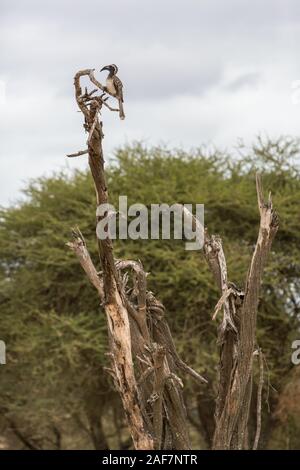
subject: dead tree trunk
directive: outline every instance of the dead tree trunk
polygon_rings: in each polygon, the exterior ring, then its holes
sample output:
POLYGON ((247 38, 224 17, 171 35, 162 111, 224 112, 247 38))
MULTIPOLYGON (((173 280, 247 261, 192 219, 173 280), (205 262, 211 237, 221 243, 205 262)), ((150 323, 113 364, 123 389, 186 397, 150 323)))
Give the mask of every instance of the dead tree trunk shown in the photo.
MULTIPOLYGON (((204 255, 220 292, 221 297, 215 308, 213 319, 215 319, 219 311, 223 308, 223 318, 219 329, 218 342, 220 349, 219 382, 215 413, 215 429, 213 439, 213 449, 250 449, 248 431, 249 412, 252 395, 253 367, 253 357, 259 355, 259 362, 260 376, 257 401, 257 428, 253 446, 253 450, 257 448, 261 429, 261 398, 263 379, 263 366, 262 353, 256 342, 256 326, 259 292, 264 268, 268 254, 279 225, 277 215, 273 208, 270 194, 267 204, 264 202, 262 186, 260 176, 256 175, 256 185, 260 222, 258 237, 246 280, 245 291, 240 290, 228 280, 227 266, 221 239, 214 235, 210 236, 205 230, 204 243, 204 255)), ((193 218, 194 230, 203 228, 199 226, 199 221, 190 214, 185 207, 181 207, 185 215, 193 218)))
MULTIPOLYGON (((201 384, 206 381, 179 358, 165 316, 164 306, 147 289, 146 275, 140 262, 114 260, 112 241, 108 237, 104 240, 97 240, 102 273, 98 273, 89 255, 82 235, 79 230, 74 230, 74 241, 68 244, 77 256, 90 281, 96 289, 106 312, 111 353, 112 365, 110 370, 121 398, 135 449, 190 449, 185 407, 182 396, 182 383, 177 374, 181 371, 189 374, 201 384)), ((261 426, 260 413, 263 372, 261 352, 256 343, 256 325, 259 291, 266 259, 278 227, 278 219, 273 209, 270 196, 268 203, 264 202, 260 177, 256 177, 260 224, 258 238, 243 292, 228 280, 227 267, 221 239, 205 232, 204 245, 204 254, 221 294, 213 318, 223 309, 223 318, 220 326, 218 341, 220 349, 219 385, 215 413, 216 424, 213 439, 213 449, 249 449, 248 425, 253 376, 253 359, 257 352, 259 356, 261 376, 258 391, 257 428, 253 448, 257 448, 261 426)), ((105 94, 96 97, 93 93, 104 88, 95 78, 91 69, 78 72, 75 77, 75 94, 78 105, 84 116, 85 122, 84 127, 89 134, 87 149, 68 156, 75 157, 87 154, 96 192, 97 205, 109 203, 105 178, 102 145, 102 125, 98 116, 103 106, 112 111, 118 111, 107 104, 105 94), (82 93, 80 82, 81 76, 87 76, 97 88, 91 92, 82 93)), ((184 214, 193 218, 195 228, 200 223, 181 205, 184 214)))
MULTIPOLYGON (((221 297, 215 308, 213 319, 215 319, 219 311, 223 308, 223 318, 219 329, 218 342, 220 349, 219 382, 215 413, 215 429, 213 439, 213 449, 250 449, 248 431, 249 412, 252 395, 253 367, 253 359, 255 355, 259 355, 260 380, 258 391, 257 428, 253 448, 257 448, 261 426, 261 397, 263 378, 263 371, 262 354, 256 342, 256 326, 259 292, 264 268, 271 245, 278 228, 278 218, 273 208, 270 195, 267 203, 264 202, 262 186, 260 176, 256 175, 256 185, 260 222, 258 237, 247 276, 244 292, 228 280, 226 259, 223 250, 221 239, 215 235, 209 236, 208 231, 205 232, 204 246, 204 256, 212 272, 220 292, 221 297)), ((194 219, 195 229, 199 222, 194 219)))
MULTIPOLYGON (((177 374, 180 370, 189 374, 200 383, 207 382, 201 376, 182 361, 178 356, 166 319, 163 305, 147 290, 146 275, 141 264, 133 261, 120 261, 114 259, 112 242, 108 237, 103 240, 97 239, 98 248, 102 271, 100 276, 90 257, 82 235, 79 230, 74 230, 74 241, 67 244, 77 256, 90 281, 96 289, 103 305, 107 319, 112 365, 110 370, 122 401, 130 432, 136 449, 190 449, 186 414, 181 391, 183 384, 177 374)), ((102 145, 102 124, 98 116, 103 106, 112 111, 118 111, 107 104, 105 94, 95 97, 95 92, 99 89, 103 91, 103 87, 95 78, 91 69, 77 72, 74 80, 76 101, 85 118, 84 126, 89 135, 86 150, 68 156, 75 157, 87 154, 96 192, 97 206, 108 203, 108 193, 105 178, 102 145), (81 76, 88 76, 97 89, 89 92, 82 93, 80 82, 81 76)), ((98 217, 98 223, 103 218, 98 217)))

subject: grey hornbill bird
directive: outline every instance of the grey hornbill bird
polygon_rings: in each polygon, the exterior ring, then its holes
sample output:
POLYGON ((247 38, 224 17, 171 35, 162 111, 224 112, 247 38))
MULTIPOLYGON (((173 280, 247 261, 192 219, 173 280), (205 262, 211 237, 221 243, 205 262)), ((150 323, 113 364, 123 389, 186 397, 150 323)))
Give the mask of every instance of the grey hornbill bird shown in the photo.
POLYGON ((118 67, 114 64, 109 65, 105 66, 100 70, 101 72, 105 70, 109 71, 109 73, 106 80, 106 86, 104 87, 104 91, 106 91, 118 99, 119 105, 119 115, 121 120, 125 119, 125 116, 123 106, 123 85, 121 81, 117 75, 116 75, 118 71, 118 67))

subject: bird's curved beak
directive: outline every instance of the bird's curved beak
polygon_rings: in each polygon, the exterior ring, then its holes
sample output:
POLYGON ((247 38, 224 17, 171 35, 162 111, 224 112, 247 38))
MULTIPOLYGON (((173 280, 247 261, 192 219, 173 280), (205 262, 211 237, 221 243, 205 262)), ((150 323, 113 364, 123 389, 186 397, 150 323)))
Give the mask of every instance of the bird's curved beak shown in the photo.
POLYGON ((109 72, 109 67, 108 66, 104 66, 100 71, 101 72, 105 70, 108 70, 109 72))

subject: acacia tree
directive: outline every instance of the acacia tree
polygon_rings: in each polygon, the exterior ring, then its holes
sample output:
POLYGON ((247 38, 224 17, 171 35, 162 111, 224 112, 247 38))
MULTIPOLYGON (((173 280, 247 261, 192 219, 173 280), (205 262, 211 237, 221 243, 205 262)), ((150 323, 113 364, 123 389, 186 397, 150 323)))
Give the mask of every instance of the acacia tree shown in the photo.
MULTIPOLYGON (((97 239, 101 270, 100 274, 93 263, 80 230, 73 229, 74 241, 67 243, 77 256, 87 276, 96 289, 106 314, 110 347, 111 368, 109 369, 121 398, 135 449, 190 449, 185 407, 182 395, 182 381, 177 375, 180 370, 189 374, 202 385, 207 381, 179 358, 164 313, 164 307, 147 289, 146 274, 140 261, 114 259, 112 242, 108 236, 104 239, 97 239)), ((271 196, 265 204, 260 178, 257 174, 257 192, 260 215, 260 227, 256 245, 243 292, 228 280, 226 262, 220 238, 205 232, 204 254, 213 274, 221 295, 214 313, 214 319, 219 311, 223 309, 223 318, 219 333, 220 356, 219 383, 215 414, 216 423, 213 441, 213 449, 238 449, 249 448, 248 433, 249 409, 252 395, 253 359, 255 355, 259 356, 261 373, 257 402, 257 428, 253 448, 257 448, 260 431, 261 394, 263 379, 263 361, 262 354, 256 342, 256 322, 259 290, 267 255, 278 227, 278 218, 273 210, 271 196)), ((74 79, 76 101, 84 117, 84 128, 88 132, 87 149, 67 156, 76 157, 88 154, 89 165, 95 186, 97 205, 108 204, 108 191, 105 176, 102 143, 103 138, 102 123, 99 116, 103 106, 113 112, 119 110, 108 105, 103 85, 95 77, 92 69, 78 71, 74 79), (91 91, 82 92, 80 78, 87 75, 96 88, 91 91), (103 92, 98 96, 94 94, 99 90, 103 92)), ((177 205, 187 217, 191 217, 196 230, 202 230, 198 222, 183 206, 177 205)), ((107 214, 97 217, 97 222, 101 222, 107 214)))

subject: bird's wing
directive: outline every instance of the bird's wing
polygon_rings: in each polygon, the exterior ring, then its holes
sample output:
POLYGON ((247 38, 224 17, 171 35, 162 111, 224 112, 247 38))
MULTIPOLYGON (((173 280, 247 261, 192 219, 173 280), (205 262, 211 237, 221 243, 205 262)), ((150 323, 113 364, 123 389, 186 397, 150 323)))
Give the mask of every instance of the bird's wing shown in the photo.
POLYGON ((120 79, 115 75, 114 74, 113 80, 114 84, 117 94, 118 98, 123 102, 123 85, 120 79))

